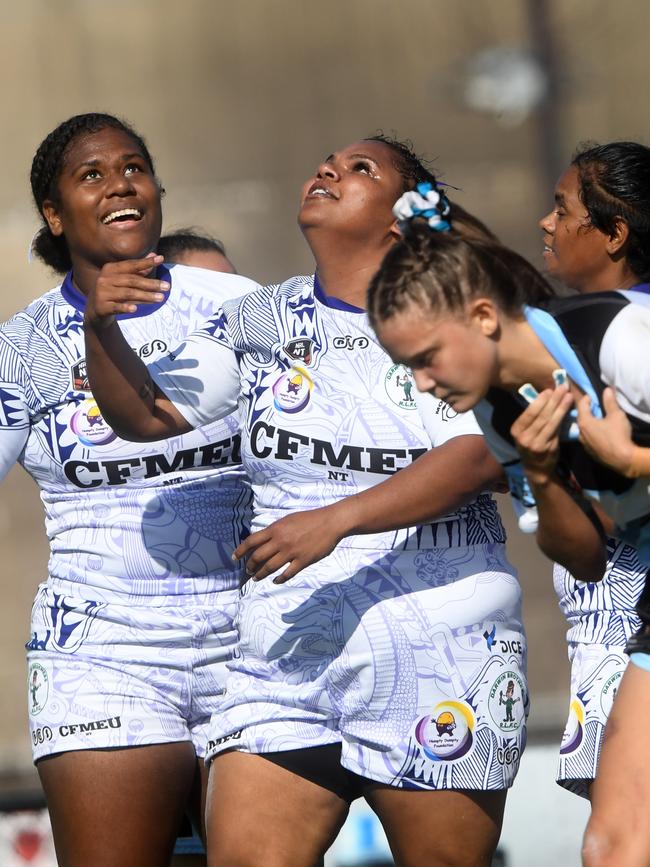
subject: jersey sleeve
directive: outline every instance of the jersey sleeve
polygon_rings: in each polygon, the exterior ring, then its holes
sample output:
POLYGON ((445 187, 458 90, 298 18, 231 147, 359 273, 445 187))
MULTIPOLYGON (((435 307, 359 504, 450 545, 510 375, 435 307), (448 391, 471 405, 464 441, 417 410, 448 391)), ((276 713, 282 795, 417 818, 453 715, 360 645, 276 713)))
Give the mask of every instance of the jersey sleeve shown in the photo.
POLYGON ((603 380, 615 389, 618 401, 623 410, 650 423, 650 357, 647 350, 650 345, 650 308, 633 302, 623 309, 615 318, 607 330, 601 345, 599 361, 603 380))
POLYGON ((25 392, 26 372, 18 354, 8 342, 0 339, 0 478, 4 478, 21 454, 27 442, 31 422, 25 392))
POLYGON ((218 308, 228 299, 235 299, 261 288, 260 284, 242 275, 232 274, 184 265, 173 264, 170 268, 172 280, 181 278, 186 282, 190 282, 195 292, 200 293, 206 300, 213 299, 217 302, 213 309, 218 308))
POLYGON ((226 320, 223 311, 208 319, 202 328, 190 335, 175 349, 166 356, 149 366, 149 371, 157 385, 173 403, 177 409, 193 427, 198 427, 224 417, 236 410, 240 388, 240 379, 237 355, 228 337, 226 320))
POLYGON ((416 402, 423 425, 434 447, 442 444, 456 437, 466 435, 481 435, 481 430, 472 412, 457 413, 444 401, 439 399, 428 393, 416 392, 416 402))

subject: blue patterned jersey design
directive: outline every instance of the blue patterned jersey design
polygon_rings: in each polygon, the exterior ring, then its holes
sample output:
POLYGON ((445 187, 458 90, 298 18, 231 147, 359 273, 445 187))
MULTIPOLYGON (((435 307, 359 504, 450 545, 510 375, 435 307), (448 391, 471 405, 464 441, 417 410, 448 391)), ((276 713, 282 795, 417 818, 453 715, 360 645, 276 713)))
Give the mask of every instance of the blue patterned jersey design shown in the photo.
POLYGON ((569 624, 567 639, 570 643, 604 644, 624 647, 630 637, 641 628, 641 621, 634 608, 645 583, 647 568, 640 562, 636 549, 610 538, 607 548, 608 561, 605 576, 598 582, 577 581, 565 568, 556 564, 554 568, 554 583, 560 606, 569 624))
MULTIPOLYGON (((83 325, 84 300, 69 277, 0 327, 0 476, 18 460, 39 485, 51 547, 49 581, 65 595, 76 584, 75 595, 101 603, 125 599, 156 603, 173 595, 179 604, 194 604, 202 595, 238 586, 239 574, 230 557, 249 519, 251 493, 242 468, 237 418, 231 416, 183 436, 160 442, 137 444, 120 440, 104 420, 92 396, 86 376, 83 325)), ((122 319, 121 327, 129 344, 146 360, 153 360, 170 349, 219 309, 224 300, 247 292, 256 285, 244 278, 175 265, 170 270, 172 288, 165 303, 122 319)), ((73 631, 62 603, 62 622, 51 626, 69 644, 73 631)))
MULTIPOLYGON (((238 400, 242 429, 242 458, 254 489, 256 530, 292 512, 321 507, 375 485, 424 454, 432 443, 417 413, 412 375, 405 367, 393 364, 378 342, 363 311, 326 296, 311 277, 303 275, 225 303, 222 311, 169 356, 151 367, 154 379, 193 425, 229 412, 238 400)), ((504 532, 492 498, 485 494, 466 507, 427 526, 391 532, 347 537, 341 546, 381 550, 399 548, 422 549, 504 541, 504 532)), ((458 416, 440 401, 436 446, 458 435, 481 433, 471 416, 458 416)))

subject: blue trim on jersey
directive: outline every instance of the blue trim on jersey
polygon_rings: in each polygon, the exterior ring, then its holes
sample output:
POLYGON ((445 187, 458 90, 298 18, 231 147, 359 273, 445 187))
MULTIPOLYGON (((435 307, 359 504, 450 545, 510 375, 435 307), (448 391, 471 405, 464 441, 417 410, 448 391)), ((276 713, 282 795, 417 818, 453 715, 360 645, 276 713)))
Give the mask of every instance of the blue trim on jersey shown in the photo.
MULTIPOLYGON (((72 270, 66 274, 61 286, 61 293, 67 302, 82 314, 85 310, 86 302, 86 296, 78 290, 74 284, 73 279, 72 270)), ((169 290, 164 296, 162 301, 150 304, 139 306, 135 313, 130 313, 118 314, 115 318, 119 320, 142 317, 150 315, 158 310, 167 302, 169 295, 169 290)), ((172 280, 170 270, 164 265, 160 265, 156 271, 156 278, 169 283, 171 287, 172 280)))
POLYGON ((650 294, 650 283, 640 283, 642 284, 637 284, 630 287, 628 291, 640 292, 646 294, 650 294))
POLYGON ((650 654, 639 652, 635 652, 630 655, 630 662, 634 663, 636 666, 641 668, 647 671, 650 671, 650 654))
POLYGON ((323 289, 318 279, 317 275, 314 275, 314 295, 317 300, 326 306, 332 309, 337 309, 352 313, 365 314, 365 310, 335 297, 327 295, 323 289))
POLYGON ((576 354, 555 319, 544 310, 526 305, 524 311, 527 321, 537 336, 556 361, 561 364, 569 376, 591 400, 591 411, 595 418, 602 418, 602 412, 598 397, 585 371, 576 354))

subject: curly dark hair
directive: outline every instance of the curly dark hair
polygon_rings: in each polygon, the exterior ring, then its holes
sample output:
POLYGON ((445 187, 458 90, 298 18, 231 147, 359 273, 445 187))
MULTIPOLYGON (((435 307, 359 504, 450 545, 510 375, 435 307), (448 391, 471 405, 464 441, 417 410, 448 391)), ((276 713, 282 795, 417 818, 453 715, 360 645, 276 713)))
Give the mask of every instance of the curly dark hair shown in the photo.
POLYGON ((71 261, 66 239, 62 236, 53 236, 43 215, 43 204, 47 199, 59 203, 58 180, 71 146, 80 137, 95 133, 107 128, 121 130, 134 140, 155 176, 153 160, 143 139, 130 124, 111 115, 100 113, 86 113, 71 117, 57 126, 40 144, 32 161, 30 180, 34 202, 44 224, 38 232, 32 243, 31 249, 44 263, 60 274, 66 273, 71 267, 71 261))

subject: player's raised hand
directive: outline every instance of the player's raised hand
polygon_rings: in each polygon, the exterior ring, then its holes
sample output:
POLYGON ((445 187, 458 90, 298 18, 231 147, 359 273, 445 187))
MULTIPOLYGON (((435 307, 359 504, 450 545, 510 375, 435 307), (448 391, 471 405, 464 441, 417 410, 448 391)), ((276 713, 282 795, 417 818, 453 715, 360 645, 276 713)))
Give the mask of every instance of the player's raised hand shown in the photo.
POLYGON ((575 401, 566 385, 542 391, 516 420, 511 429, 511 433, 521 457, 526 474, 531 482, 543 481, 553 474, 557 463, 560 437, 560 427, 565 416, 575 401))
POLYGON ((162 301, 171 284, 155 277, 155 270, 163 260, 163 256, 151 253, 143 259, 111 262, 104 265, 95 285, 89 293, 86 306, 85 317, 87 322, 95 327, 103 327, 111 323, 115 315, 136 312, 140 304, 150 304, 162 301))
POLYGON ((636 449, 631 437, 632 429, 629 419, 619 406, 613 389, 608 387, 603 390, 602 403, 605 414, 602 419, 595 418, 591 412, 589 399, 583 397, 578 403, 578 423, 580 431, 580 440, 592 457, 610 467, 623 475, 633 477, 637 475, 634 458, 636 449))

